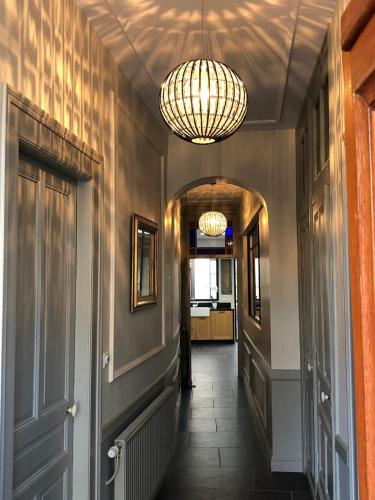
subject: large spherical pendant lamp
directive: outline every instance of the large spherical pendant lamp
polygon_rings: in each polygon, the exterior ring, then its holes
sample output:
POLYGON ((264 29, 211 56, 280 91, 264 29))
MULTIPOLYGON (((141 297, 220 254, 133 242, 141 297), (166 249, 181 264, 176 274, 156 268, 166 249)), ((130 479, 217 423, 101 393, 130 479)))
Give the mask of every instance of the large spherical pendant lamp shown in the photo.
POLYGON ((199 220, 198 225, 200 230, 206 235, 212 237, 216 237, 222 235, 225 231, 227 227, 227 222, 226 218, 222 213, 215 211, 209 211, 202 214, 199 220))
POLYGON ((208 59, 198 59, 185 62, 170 72, 163 83, 161 88, 159 101, 161 113, 168 127, 179 137, 187 141, 197 144, 208 144, 224 140, 230 136, 240 127, 247 113, 248 101, 246 89, 243 83, 237 74, 223 63, 208 59))

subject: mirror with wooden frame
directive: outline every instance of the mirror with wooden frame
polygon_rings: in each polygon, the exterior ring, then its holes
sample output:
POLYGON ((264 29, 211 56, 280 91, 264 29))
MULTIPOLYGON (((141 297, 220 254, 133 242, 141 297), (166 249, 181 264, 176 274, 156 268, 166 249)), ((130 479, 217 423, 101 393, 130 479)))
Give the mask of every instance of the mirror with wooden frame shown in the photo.
POLYGON ((131 298, 131 311, 135 311, 142 308, 157 304, 157 264, 158 242, 158 228, 157 224, 136 214, 133 214, 132 221, 132 275, 131 298))

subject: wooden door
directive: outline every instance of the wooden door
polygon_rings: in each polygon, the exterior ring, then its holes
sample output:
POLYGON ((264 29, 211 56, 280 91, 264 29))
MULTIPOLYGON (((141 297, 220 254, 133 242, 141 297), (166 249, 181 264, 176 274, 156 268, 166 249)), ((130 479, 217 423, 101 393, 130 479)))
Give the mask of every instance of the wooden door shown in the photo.
POLYGON ((360 500, 373 500, 375 496, 375 301, 375 132, 375 2, 371 0, 351 0, 342 18, 342 39, 345 85, 345 139, 347 158, 347 175, 350 267, 355 390, 357 455, 360 500))
POLYGON ((315 489, 316 474, 315 470, 316 466, 315 456, 316 448, 316 414, 315 393, 314 389, 316 384, 315 377, 316 345, 313 333, 311 314, 312 305, 311 294, 311 270, 310 255, 311 237, 309 223, 309 212, 307 211, 299 224, 299 285, 300 307, 301 342, 303 389, 302 393, 303 399, 304 460, 305 472, 309 479, 312 488, 315 489))
POLYGON ((14 429, 13 499, 70 499, 72 494, 72 455, 73 417, 66 412, 73 401, 75 306, 76 226, 76 188, 74 184, 44 169, 42 165, 24 155, 19 158, 18 192, 17 284, 16 313, 16 337, 14 429))

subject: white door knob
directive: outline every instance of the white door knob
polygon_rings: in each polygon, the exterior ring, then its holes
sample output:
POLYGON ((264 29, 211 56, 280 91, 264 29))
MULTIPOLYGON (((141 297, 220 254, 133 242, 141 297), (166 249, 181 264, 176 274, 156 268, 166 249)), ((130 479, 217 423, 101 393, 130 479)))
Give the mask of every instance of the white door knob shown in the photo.
POLYGON ((76 404, 74 404, 70 406, 66 409, 66 414, 69 414, 74 419, 76 416, 78 412, 78 405, 76 404))
POLYGON ((326 392, 322 391, 321 394, 321 400, 323 404, 326 401, 331 399, 330 395, 324 393, 326 392))
POLYGON ((309 373, 313 371, 313 365, 309 362, 307 365, 307 370, 309 373))

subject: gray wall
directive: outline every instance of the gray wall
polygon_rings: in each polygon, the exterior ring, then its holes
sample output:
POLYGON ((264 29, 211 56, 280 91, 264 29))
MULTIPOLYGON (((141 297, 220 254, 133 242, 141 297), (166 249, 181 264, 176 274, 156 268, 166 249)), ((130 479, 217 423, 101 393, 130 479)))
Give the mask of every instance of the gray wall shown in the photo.
MULTIPOLYGON (((173 206, 167 207, 163 196, 165 179, 162 166, 167 154, 168 141, 166 134, 124 77, 119 68, 73 0, 25 0, 18 2, 11 0, 0 0, 0 80, 6 82, 19 91, 74 133, 104 157, 104 227, 102 256, 103 306, 101 313, 104 352, 110 351, 109 341, 111 330, 114 334, 115 366, 128 365, 139 358, 139 364, 109 383, 108 367, 102 370, 102 414, 104 435, 109 436, 116 426, 121 430, 122 417, 130 407, 134 413, 139 399, 146 405, 145 393, 150 397, 152 386, 163 377, 175 355, 178 345, 177 327, 178 313, 170 314, 171 310, 177 311, 179 297, 172 297, 172 274, 178 254, 172 251, 172 228, 177 235, 179 226, 178 211, 173 216, 173 206), (156 307, 131 315, 129 311, 130 283, 129 271, 130 257, 130 216, 133 210, 159 223, 160 240, 164 240, 167 255, 159 254, 159 301, 156 307), (115 281, 116 299, 113 316, 110 315, 111 286, 109 282, 111 262, 115 255, 115 281), (142 358, 157 346, 162 346, 161 350, 142 362, 142 358), (111 222, 113 202, 115 207, 115 226, 112 232, 111 222), (114 165, 116 170, 114 187, 111 183, 114 165)), ((179 286, 174 282, 175 291, 179 286)))
POLYGON ((205 148, 186 143, 173 136, 169 136, 167 180, 167 198, 172 199, 189 186, 201 183, 204 179, 222 177, 233 181, 242 187, 253 191, 259 195, 267 208, 269 222, 270 290, 271 354, 270 361, 273 369, 300 369, 299 338, 296 223, 294 130, 276 130, 274 131, 241 131, 225 141, 205 148))

